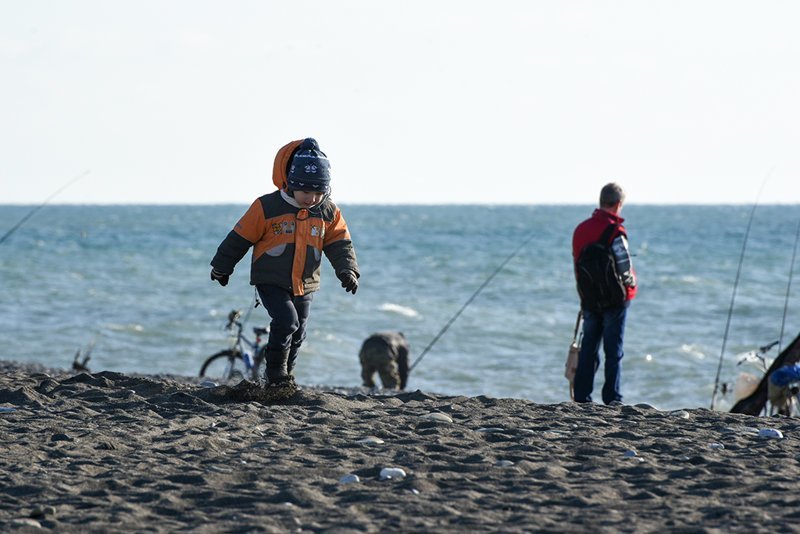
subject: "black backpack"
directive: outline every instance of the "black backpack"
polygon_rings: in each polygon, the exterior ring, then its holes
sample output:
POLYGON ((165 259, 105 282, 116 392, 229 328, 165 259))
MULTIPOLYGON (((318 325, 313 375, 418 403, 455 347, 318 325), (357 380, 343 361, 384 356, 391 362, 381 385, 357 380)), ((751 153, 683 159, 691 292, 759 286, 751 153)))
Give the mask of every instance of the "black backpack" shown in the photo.
POLYGON ((587 245, 581 252, 575 264, 577 287, 582 307, 589 310, 596 311, 622 306, 627 298, 627 291, 617 271, 615 257, 611 247, 611 237, 619 225, 615 224, 610 224, 603 233, 597 242, 587 245))

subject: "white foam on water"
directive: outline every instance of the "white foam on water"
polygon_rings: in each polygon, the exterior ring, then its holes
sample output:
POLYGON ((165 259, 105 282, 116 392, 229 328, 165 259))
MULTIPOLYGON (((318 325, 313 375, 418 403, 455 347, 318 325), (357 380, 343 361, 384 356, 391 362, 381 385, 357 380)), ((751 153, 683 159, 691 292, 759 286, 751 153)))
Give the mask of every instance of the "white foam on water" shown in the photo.
POLYGON ((688 344, 682 344, 680 348, 681 352, 688 354, 697 358, 698 359, 704 359, 705 355, 696 345, 688 344))
POLYGON ((394 313, 408 317, 415 317, 420 316, 418 312, 412 308, 392 303, 382 303, 379 308, 381 311, 385 311, 389 312, 394 313))
POLYGON ((130 324, 125 324, 109 323, 104 326, 109 330, 113 331, 126 332, 144 332, 144 325, 134 323, 130 324))

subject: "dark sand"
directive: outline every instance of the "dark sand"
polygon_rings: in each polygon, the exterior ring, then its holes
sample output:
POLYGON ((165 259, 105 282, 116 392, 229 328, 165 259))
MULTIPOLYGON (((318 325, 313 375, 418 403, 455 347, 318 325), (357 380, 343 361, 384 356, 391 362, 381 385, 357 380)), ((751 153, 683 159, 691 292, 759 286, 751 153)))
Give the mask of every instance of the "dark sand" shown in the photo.
POLYGON ((271 406, 257 401, 232 401, 238 390, 202 388, 189 378, 132 376, 108 372, 77 374, 0 361, 0 531, 190 531, 345 532, 600 531, 800 531, 800 429, 796 420, 732 415, 700 409, 669 413, 642 406, 537 405, 523 400, 443 396, 417 392, 395 395, 368 395, 359 390, 304 388, 294 398, 271 406), (405 479, 380 480, 380 471, 388 466, 405 470, 405 479), (759 429, 780 429, 783 439, 759 437, 759 429), (452 422, 429 420, 430 414, 445 414, 452 422), (345 484, 341 478, 356 474, 360 481, 345 484))

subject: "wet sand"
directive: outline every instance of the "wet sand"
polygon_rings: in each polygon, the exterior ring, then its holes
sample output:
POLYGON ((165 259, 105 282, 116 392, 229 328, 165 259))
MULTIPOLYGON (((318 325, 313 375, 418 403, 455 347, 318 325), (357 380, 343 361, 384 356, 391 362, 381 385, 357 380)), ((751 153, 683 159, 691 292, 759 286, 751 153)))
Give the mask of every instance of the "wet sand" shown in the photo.
POLYGON ((163 376, 132 376, 109 372, 81 374, 0 360, 0 531, 84 531, 223 532, 227 531, 440 532, 489 531, 615 532, 694 531, 800 531, 800 429, 796 420, 785 418, 756 418, 697 409, 665 413, 644 405, 612 407, 568 403, 541 405, 522 400, 434 395, 418 391, 395 395, 369 394, 365 390, 303 387, 294 398, 273 404, 247 399, 245 388, 202 387, 197 379, 163 376), (382 480, 383 468, 400 468, 406 475, 382 480), (770 428, 781 432, 782 438, 762 436, 770 428))

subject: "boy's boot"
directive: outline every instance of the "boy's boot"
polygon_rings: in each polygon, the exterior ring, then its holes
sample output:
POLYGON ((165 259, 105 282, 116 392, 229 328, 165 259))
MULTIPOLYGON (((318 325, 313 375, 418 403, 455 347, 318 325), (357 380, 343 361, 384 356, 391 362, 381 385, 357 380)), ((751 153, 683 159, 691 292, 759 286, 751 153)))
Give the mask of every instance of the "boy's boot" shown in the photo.
POLYGON ((294 376, 293 371, 295 367, 297 357, 299 350, 299 345, 297 346, 292 345, 290 348, 287 361, 287 372, 289 376, 290 381, 294 382, 294 376))
POLYGON ((281 400, 292 396, 296 391, 296 387, 290 379, 287 370, 287 362, 289 355, 289 349, 278 350, 268 349, 266 352, 266 367, 265 376, 266 380, 265 389, 265 393, 269 398, 266 400, 281 400))
POLYGON ((289 349, 267 349, 265 353, 265 377, 267 385, 274 384, 278 384, 286 381, 288 377, 287 366, 287 362, 289 355, 289 349))

